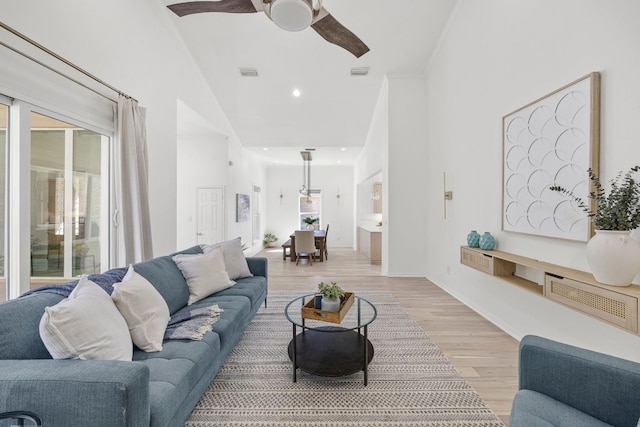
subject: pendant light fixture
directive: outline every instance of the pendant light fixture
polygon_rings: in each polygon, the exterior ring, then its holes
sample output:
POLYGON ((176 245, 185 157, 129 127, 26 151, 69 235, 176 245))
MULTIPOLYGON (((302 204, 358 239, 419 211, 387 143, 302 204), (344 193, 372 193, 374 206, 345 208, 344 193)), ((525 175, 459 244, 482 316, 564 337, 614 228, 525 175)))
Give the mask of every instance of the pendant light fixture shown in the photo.
POLYGON ((303 160, 303 184, 299 194, 307 196, 307 203, 311 203, 311 173, 310 168, 312 156, 310 151, 301 151, 300 153, 303 160))

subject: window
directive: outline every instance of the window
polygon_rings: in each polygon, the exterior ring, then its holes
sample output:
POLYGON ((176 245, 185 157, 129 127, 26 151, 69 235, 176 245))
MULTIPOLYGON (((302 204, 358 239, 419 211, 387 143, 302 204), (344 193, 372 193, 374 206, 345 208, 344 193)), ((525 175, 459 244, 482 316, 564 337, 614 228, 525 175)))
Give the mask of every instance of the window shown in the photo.
POLYGON ((308 224, 304 222, 306 218, 318 219, 313 225, 314 229, 319 229, 321 225, 321 190, 312 190, 309 195, 303 194, 299 194, 299 224, 301 230, 307 229, 308 224))
POLYGON ((37 113, 31 113, 31 277, 70 277, 98 272, 104 250, 100 230, 106 226, 103 211, 103 186, 106 170, 103 154, 108 148, 109 138, 93 131, 84 129, 37 113))

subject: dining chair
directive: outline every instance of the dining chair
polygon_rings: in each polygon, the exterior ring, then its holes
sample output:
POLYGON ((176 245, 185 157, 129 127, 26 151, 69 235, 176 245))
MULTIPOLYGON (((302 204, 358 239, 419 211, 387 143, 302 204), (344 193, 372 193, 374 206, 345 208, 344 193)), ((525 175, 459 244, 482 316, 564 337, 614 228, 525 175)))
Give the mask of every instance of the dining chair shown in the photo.
POLYGON ((295 241, 296 263, 297 266, 301 257, 308 258, 310 265, 312 265, 316 250, 315 243, 314 230, 295 230, 295 241))
MULTIPOLYGON (((327 240, 327 237, 329 229, 329 224, 327 224, 325 232, 324 241, 324 245, 323 243, 324 248, 323 253, 324 251, 324 260, 328 260, 327 240)), ((321 249, 316 244, 316 257, 320 259, 320 253, 321 249)))
POLYGON ((328 260, 328 251, 327 247, 328 243, 328 238, 329 224, 327 224, 325 232, 324 245, 324 256, 325 260, 328 260))

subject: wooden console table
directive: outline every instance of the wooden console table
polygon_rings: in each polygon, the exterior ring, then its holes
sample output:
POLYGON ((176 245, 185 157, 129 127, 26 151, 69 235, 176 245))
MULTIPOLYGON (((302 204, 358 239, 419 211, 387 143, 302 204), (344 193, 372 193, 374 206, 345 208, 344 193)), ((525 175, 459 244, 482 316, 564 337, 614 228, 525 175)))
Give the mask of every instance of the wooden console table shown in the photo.
POLYGON ((497 250, 489 251, 461 246, 461 263, 488 274, 500 277, 516 285, 559 303, 633 333, 639 336, 640 332, 638 316, 640 299, 640 286, 634 285, 627 287, 617 287, 605 285, 596 281, 590 273, 572 269, 497 250), (544 282, 540 284, 514 275, 517 265, 541 271, 544 275, 544 282))

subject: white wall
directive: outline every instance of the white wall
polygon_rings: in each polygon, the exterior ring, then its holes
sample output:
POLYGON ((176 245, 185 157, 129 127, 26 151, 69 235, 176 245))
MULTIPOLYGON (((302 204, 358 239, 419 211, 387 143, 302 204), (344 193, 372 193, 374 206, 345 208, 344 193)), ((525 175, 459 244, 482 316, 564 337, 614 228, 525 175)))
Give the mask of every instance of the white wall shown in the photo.
MULTIPOLYGON (((243 194, 248 195, 252 200, 253 185, 260 187, 261 191, 260 203, 261 203, 260 211, 263 213, 261 226, 262 230, 261 234, 264 234, 265 220, 264 213, 268 202, 265 197, 265 191, 267 186, 266 169, 249 151, 244 149, 237 139, 230 141, 228 158, 231 164, 228 168, 228 184, 226 192, 227 198, 227 238, 232 239, 232 238, 241 237, 241 241, 251 247, 252 241, 252 220, 241 222, 236 222, 236 194, 243 194)), ((262 248, 260 239, 259 243, 249 251, 245 252, 246 255, 254 254, 262 248)), ((251 205, 251 213, 252 215, 256 207, 251 205)))
MULTIPOLYGON (((166 8, 161 2, 144 0, 116 0, 105 2, 87 2, 83 0, 65 0, 61 2, 43 2, 35 0, 5 0, 2 5, 2 21, 140 101, 141 105, 147 108, 147 131, 148 143, 151 223, 155 255, 166 254, 177 249, 177 126, 177 99, 181 100, 206 120, 217 132, 228 136, 230 149, 240 143, 212 93, 206 89, 206 83, 174 28, 166 8)), ((235 171, 231 172, 227 194, 236 194, 235 184, 239 186, 238 191, 245 191, 247 186, 243 179, 253 181, 254 172, 258 176, 255 180, 260 181, 261 171, 239 165, 249 177, 240 179, 235 171)), ((228 235, 250 237, 243 226, 232 225, 228 235)))
POLYGON ((516 337, 533 333, 640 361, 640 338, 510 285, 505 282, 459 264, 459 246, 465 244, 465 236, 470 230, 489 231, 497 237, 498 249, 586 271, 585 244, 501 231, 501 158, 502 154, 501 121, 503 116, 540 97, 593 71, 602 72, 600 175, 605 180, 612 179, 619 170, 626 170, 640 159, 640 119, 640 51, 637 44, 640 39, 640 3, 633 0, 616 0, 605 2, 594 0, 524 0, 516 2, 506 0, 462 1, 437 55, 429 67, 426 86, 429 148, 428 160, 430 201, 440 200, 442 191, 442 172, 446 171, 453 199, 448 205, 448 218, 444 221, 441 203, 429 203, 428 228, 426 233, 428 277, 516 337))
MULTIPOLYGON (((389 92, 388 81, 386 77, 381 87, 376 107, 374 111, 363 150, 357 158, 354 169, 356 183, 362 193, 362 188, 374 184, 369 178, 376 177, 383 185, 382 198, 383 202, 382 227, 382 252, 381 273, 385 276, 388 272, 388 232, 386 220, 388 187, 387 182, 389 144, 389 92)), ((359 222, 375 220, 376 216, 372 214, 368 215, 368 208, 364 211, 357 207, 356 216, 359 222)))
POLYGON ((426 189, 428 185, 428 152, 425 122, 426 115, 425 92, 425 79, 421 76, 389 76, 388 100, 389 118, 388 163, 383 189, 383 209, 385 216, 383 231, 383 238, 388 244, 386 256, 389 276, 425 276, 426 272, 424 260, 426 256, 425 238, 426 230, 425 213, 427 209, 427 203, 436 203, 440 200, 437 194, 430 195, 428 200, 426 189))
MULTIPOLYGON (((353 167, 349 166, 315 166, 311 164, 311 178, 312 188, 322 190, 322 221, 321 225, 324 229, 328 223, 330 227, 327 243, 328 247, 351 247, 355 245, 353 238, 354 222, 353 208, 354 202, 353 167), (341 198, 336 198, 339 193, 341 198)), ((292 232, 299 228, 298 209, 298 197, 302 182, 302 161, 299 167, 276 166, 267 168, 267 183, 266 200, 268 224, 264 231, 274 233, 278 238, 277 247, 287 240, 292 232)))
POLYGON ((209 123, 183 103, 178 101, 177 185, 178 190, 176 195, 177 209, 177 248, 186 248, 197 244, 197 189, 205 187, 226 189, 227 183, 228 149, 228 137, 216 132, 209 123))

